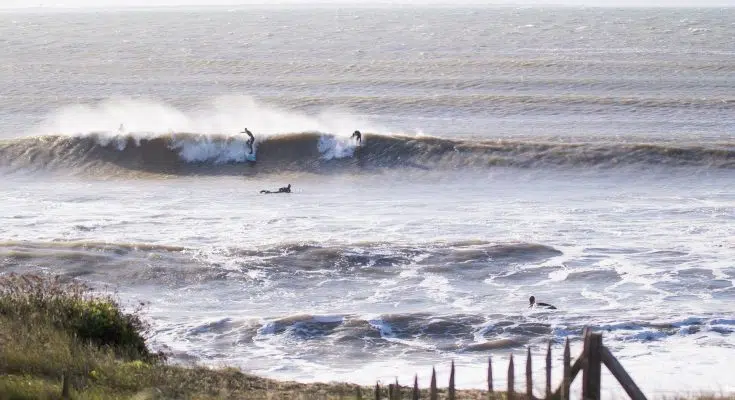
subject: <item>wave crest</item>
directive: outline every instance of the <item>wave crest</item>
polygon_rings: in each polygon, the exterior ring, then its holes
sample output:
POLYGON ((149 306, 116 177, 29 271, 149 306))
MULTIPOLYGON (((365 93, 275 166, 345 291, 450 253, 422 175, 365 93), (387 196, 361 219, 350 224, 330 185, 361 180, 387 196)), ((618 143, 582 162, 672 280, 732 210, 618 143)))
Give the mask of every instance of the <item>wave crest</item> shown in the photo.
MULTIPOLYGON (((391 168, 447 169, 468 168, 486 168, 496 166, 527 168, 580 167, 610 168, 640 165, 654 165, 670 167, 735 168, 735 143, 700 145, 601 142, 597 143, 568 143, 500 140, 491 141, 454 140, 431 137, 365 135, 362 147, 356 147, 354 140, 334 135, 308 132, 267 137, 256 144, 258 163, 245 171, 272 172, 303 172, 358 171, 391 168)), ((249 150, 244 137, 236 136, 175 133, 144 137, 129 134, 112 136, 100 132, 82 136, 46 136, 0 141, 0 165, 14 169, 69 169, 73 171, 102 174, 124 171, 182 175, 195 174, 242 174, 249 150)))

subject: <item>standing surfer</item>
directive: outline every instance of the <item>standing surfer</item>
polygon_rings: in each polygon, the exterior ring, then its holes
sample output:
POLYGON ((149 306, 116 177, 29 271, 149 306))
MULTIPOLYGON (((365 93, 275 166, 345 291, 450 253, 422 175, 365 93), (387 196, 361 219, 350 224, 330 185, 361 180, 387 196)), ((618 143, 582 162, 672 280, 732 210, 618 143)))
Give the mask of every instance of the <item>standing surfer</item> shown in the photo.
POLYGON ((250 138, 246 142, 250 149, 250 154, 253 154, 254 149, 253 146, 255 139, 252 133, 246 128, 245 127, 243 132, 240 133, 244 133, 248 135, 249 137, 250 138))
POLYGON ((351 138, 356 138, 356 143, 357 141, 358 145, 361 145, 362 142, 361 133, 359 130, 355 130, 351 136, 351 138))

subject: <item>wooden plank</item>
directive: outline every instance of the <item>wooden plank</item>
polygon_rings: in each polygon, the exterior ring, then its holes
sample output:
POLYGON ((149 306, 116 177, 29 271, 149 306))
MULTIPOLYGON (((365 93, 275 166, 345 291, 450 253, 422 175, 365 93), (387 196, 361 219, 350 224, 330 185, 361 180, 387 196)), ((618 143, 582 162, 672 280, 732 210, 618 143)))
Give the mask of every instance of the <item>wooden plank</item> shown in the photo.
POLYGON ((512 400, 514 397, 514 365, 513 356, 511 353, 510 357, 508 369, 508 379, 507 398, 508 400, 512 400))
POLYGON ((434 368, 432 368, 432 375, 429 396, 430 400, 438 400, 437 386, 436 381, 436 373, 434 368))
POLYGON ((569 338, 567 337, 565 342, 565 346, 563 358, 563 381, 561 389, 561 400, 569 400, 569 394, 570 390, 571 382, 573 378, 571 372, 570 365, 571 361, 570 354, 570 347, 569 338))
POLYGON ((632 400, 646 400, 645 396, 619 362, 610 351, 606 347, 602 346, 601 349, 601 357, 602 361, 621 385, 632 400))
POLYGON ((552 344, 550 340, 547 347, 546 364, 546 385, 545 398, 550 400, 551 394, 551 367, 552 369, 551 360, 551 346, 552 344))
POLYGON ((487 379, 488 391, 489 393, 493 393, 493 378, 492 365, 492 361, 491 357, 488 357, 488 368, 487 379))
POLYGON ((584 367, 582 385, 582 398, 586 400, 599 400, 601 392, 601 359, 602 335, 598 333, 589 333, 585 338, 583 356, 586 360, 584 367))
POLYGON ((418 385, 418 378, 416 374, 415 377, 412 395, 412 400, 419 400, 420 398, 420 393, 418 385))
POLYGON ((526 370, 525 379, 526 377, 526 394, 527 398, 531 399, 533 398, 532 383, 532 361, 530 345, 527 349, 526 370))
MULTIPOLYGON (((583 355, 580 355, 580 357, 576 359, 574 363, 568 371, 569 377, 567 381, 570 385, 582 369, 584 361, 583 355)), ((563 383, 552 395, 552 399, 562 399, 561 395, 564 387, 563 383)), ((567 367, 569 364, 570 360, 567 358, 567 367)), ((568 397, 569 392, 568 385, 567 388, 567 395, 568 397)), ((566 347, 565 349, 565 353, 569 353, 566 347)), ((565 400, 569 400, 566 396, 565 400)))
POLYGON ((455 366, 453 360, 452 361, 451 365, 450 374, 448 392, 448 400, 455 400, 455 366))

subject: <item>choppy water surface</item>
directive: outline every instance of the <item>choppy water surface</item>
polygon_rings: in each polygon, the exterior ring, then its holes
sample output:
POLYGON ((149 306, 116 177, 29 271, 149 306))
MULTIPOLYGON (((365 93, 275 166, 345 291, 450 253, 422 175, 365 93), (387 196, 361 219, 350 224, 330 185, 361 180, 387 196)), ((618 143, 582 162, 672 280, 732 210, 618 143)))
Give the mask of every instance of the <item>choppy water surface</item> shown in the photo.
POLYGON ((496 360, 553 342, 557 359, 565 336, 576 338, 588 324, 605 332, 605 341, 648 395, 735 389, 727 367, 735 352, 735 239, 735 53, 732 48, 734 10, 509 8, 463 9, 240 9, 0 14, 0 136, 0 272, 44 271, 117 287, 125 301, 145 300, 155 328, 152 341, 181 361, 236 365, 265 376, 312 381, 346 380, 368 384, 378 379, 408 381, 416 371, 425 383, 432 366, 458 362, 460 387, 483 387, 484 365, 491 351, 496 360), (257 164, 246 161, 248 148, 240 132, 245 125, 256 134, 257 164), (530 294, 559 307, 555 312, 527 309, 530 294), (289 183, 295 191, 289 195, 260 195, 289 183), (364 133, 361 147, 348 137, 357 128, 364 133))

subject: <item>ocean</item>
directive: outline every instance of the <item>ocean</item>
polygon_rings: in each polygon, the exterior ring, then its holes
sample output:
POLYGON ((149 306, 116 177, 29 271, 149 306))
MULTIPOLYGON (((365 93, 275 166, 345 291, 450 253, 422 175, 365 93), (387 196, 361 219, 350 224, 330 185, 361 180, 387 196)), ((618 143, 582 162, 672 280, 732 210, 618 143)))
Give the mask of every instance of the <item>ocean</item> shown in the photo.
MULTIPOLYGON (((735 391, 731 368, 735 342, 735 9, 642 9, 535 7, 345 7, 323 6, 26 11, 0 12, 0 273, 35 272, 74 278, 114 291, 127 306, 145 302, 144 315, 152 323, 151 344, 169 353, 173 362, 236 366, 262 376, 306 382, 343 380, 358 383, 427 381, 434 365, 443 383, 454 360, 459 388, 483 388, 488 356, 502 372, 511 353, 522 358, 529 346, 534 353, 534 370, 541 372, 545 348, 550 341, 556 366, 567 336, 577 356, 584 326, 602 331, 605 343, 648 396, 735 391), (256 162, 249 162, 244 127, 254 132, 256 162), (528 308, 530 295, 556 306, 557 310, 528 308), (260 194, 291 183, 291 194, 260 194), (361 145, 349 137, 355 129, 363 132, 361 145)), ((624 391, 605 372, 602 393, 620 397, 624 391)), ((505 373, 496 373, 496 387, 504 386, 505 373)))

